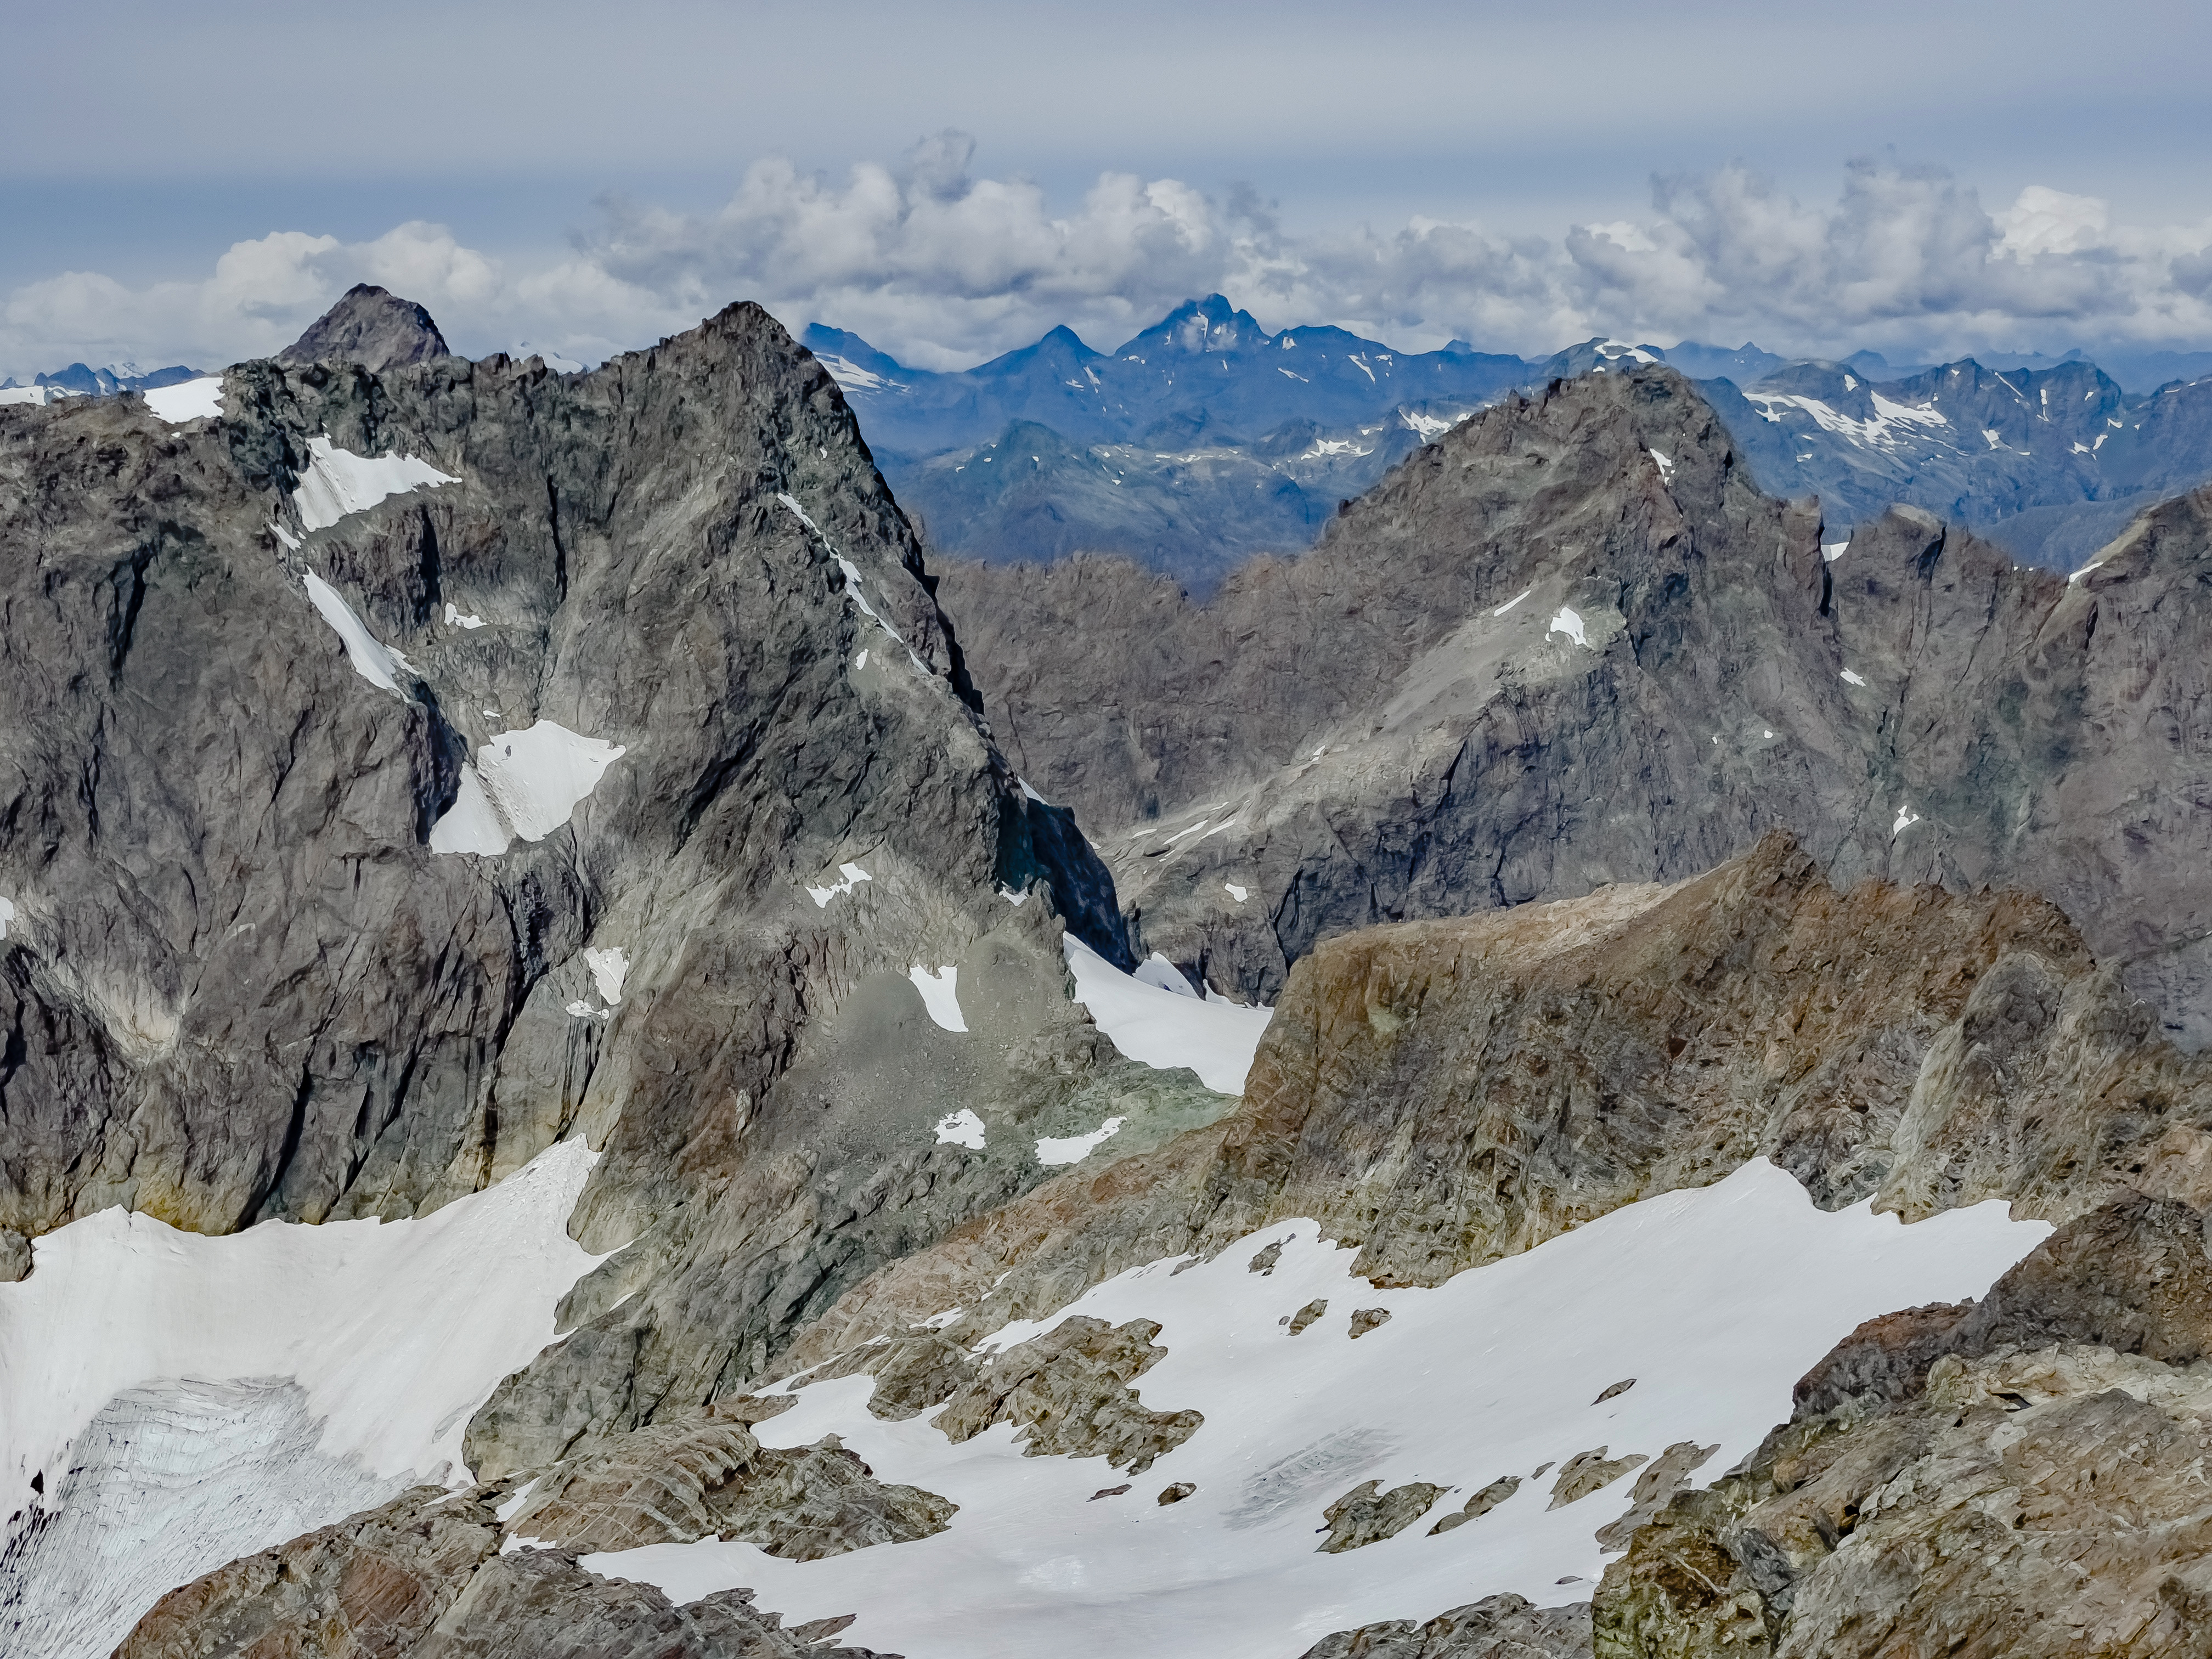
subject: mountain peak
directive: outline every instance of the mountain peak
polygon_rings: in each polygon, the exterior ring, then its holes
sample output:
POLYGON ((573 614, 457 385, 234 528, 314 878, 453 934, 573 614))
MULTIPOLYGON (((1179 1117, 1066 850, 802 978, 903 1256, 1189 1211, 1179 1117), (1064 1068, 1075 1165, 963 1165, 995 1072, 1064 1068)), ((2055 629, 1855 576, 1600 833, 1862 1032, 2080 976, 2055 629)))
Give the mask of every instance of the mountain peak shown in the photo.
POLYGON ((374 372, 453 355, 434 319, 423 306, 392 295, 381 287, 363 283, 349 290, 276 359, 283 364, 300 366, 323 361, 357 362, 374 372))
POLYGON ((1217 293, 1182 303, 1160 321, 1125 343, 1116 355, 1149 350, 1179 351, 1194 355, 1233 351, 1271 343, 1273 339, 1249 313, 1237 308, 1224 296, 1217 293))

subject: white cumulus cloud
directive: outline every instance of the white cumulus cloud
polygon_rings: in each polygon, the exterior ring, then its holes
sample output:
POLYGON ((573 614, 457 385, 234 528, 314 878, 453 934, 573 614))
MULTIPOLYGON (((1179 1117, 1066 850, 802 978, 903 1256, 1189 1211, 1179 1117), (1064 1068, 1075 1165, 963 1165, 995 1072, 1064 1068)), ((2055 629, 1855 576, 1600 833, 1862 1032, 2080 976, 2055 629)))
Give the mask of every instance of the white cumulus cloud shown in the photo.
POLYGON ((702 213, 611 199, 562 258, 524 264, 462 245, 442 227, 409 222, 366 243, 289 230, 233 246, 206 276, 131 288, 96 272, 67 271, 16 289, 0 304, 0 371, 21 375, 79 359, 214 366, 279 349, 352 283, 374 282, 428 305, 458 348, 477 356, 526 338, 590 362, 686 326, 738 298, 757 299, 792 326, 825 320, 923 367, 957 367, 1026 343, 1060 323, 1108 349, 1186 299, 1220 290, 1272 325, 1337 321, 1413 347, 1462 337, 1486 349, 1540 355, 1595 332, 1659 342, 1753 340, 1784 354, 1830 355, 1869 345, 1896 358, 2088 345, 2212 346, 2212 223, 2161 227, 2115 223, 2104 201, 2034 185, 1992 213, 1972 187, 1939 168, 1855 161, 1832 201, 1805 202, 1747 167, 1656 179, 1645 216, 1569 227, 1555 240, 1437 219, 1293 233, 1249 187, 1217 198, 1179 180, 1103 172, 1078 202, 1055 204, 1035 181, 976 176, 972 139, 948 131, 890 162, 864 161, 834 177, 773 158, 753 163, 720 207, 702 213))

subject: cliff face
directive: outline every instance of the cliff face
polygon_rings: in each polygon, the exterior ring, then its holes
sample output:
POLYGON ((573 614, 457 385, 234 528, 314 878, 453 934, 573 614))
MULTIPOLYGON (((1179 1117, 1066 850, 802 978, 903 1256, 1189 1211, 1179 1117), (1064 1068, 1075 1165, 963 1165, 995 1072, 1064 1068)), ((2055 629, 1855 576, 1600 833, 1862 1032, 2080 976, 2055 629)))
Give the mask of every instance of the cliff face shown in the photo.
POLYGON ((1347 927, 1584 893, 1607 882, 1678 880, 1746 849, 1770 828, 1789 830, 1835 878, 2018 884, 2056 899, 2187 1042, 2209 1035, 2212 821, 2196 805, 2207 784, 2208 616, 2196 599, 2212 555, 2212 496, 2201 492, 2154 507, 2070 584, 1912 509, 1899 509, 1824 549, 1817 508, 1759 496, 1717 418, 1688 384, 1662 368, 1589 376, 1488 410, 1420 451, 1336 520, 1306 558, 1246 567, 1201 609, 1158 579, 1110 562, 947 570, 941 592, 975 655, 987 714, 1010 757, 1042 793, 1073 805, 1105 851, 1143 943, 1225 988, 1269 998, 1315 941, 1347 927))

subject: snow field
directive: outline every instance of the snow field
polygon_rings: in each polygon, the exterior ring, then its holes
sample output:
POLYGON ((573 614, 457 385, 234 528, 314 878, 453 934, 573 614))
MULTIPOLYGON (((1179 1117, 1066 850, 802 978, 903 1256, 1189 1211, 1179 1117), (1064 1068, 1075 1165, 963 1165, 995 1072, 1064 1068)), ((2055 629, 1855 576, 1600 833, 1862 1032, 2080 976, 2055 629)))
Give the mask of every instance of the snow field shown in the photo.
MULTIPOLYGON (((1122 972, 1070 933, 1064 941, 1066 961, 1076 982, 1075 997, 1124 1057, 1161 1069, 1186 1066, 1196 1073, 1206 1087, 1224 1094, 1241 1094, 1258 1043, 1273 1010, 1200 998, 1187 985, 1179 992, 1122 972)), ((1180 980, 1172 967, 1156 956, 1153 959, 1180 980)))
POLYGON ((1627 1509, 1633 1472, 1577 1503, 1547 1511, 1557 1466, 1586 1449, 1656 1456, 1683 1439, 1719 1448, 1693 1480, 1717 1479, 1789 1414, 1793 1382, 1859 1322, 1899 1307, 1976 1295, 2050 1231, 1989 1203, 1906 1227, 1864 1206, 1825 1214, 1785 1173, 1758 1159, 1714 1187, 1652 1198, 1433 1289, 1376 1291, 1350 1271, 1357 1252, 1324 1242, 1310 1219, 1272 1225, 1196 1267, 1164 1260, 1120 1275, 1046 1321, 1006 1326, 978 1350, 1009 1347, 1073 1315, 1159 1321, 1167 1353, 1138 1384, 1146 1407, 1202 1411, 1205 1425, 1115 1498, 1091 1496, 1127 1479, 1096 1459, 1024 1458, 1007 1425, 955 1447, 922 1417, 882 1423, 865 1409, 873 1382, 865 1375, 797 1389, 798 1407, 757 1429, 765 1443, 799 1447, 835 1431, 885 1480, 917 1484, 962 1506, 945 1534, 802 1564, 718 1540, 585 1557, 588 1571, 659 1584, 678 1603, 742 1583, 791 1622, 857 1612, 845 1640, 929 1659, 1117 1659, 1136 1651, 1167 1659, 1283 1659, 1329 1632, 1384 1618, 1421 1618, 1500 1590, 1547 1604, 1586 1599, 1605 1562, 1593 1534, 1627 1509), (1394 1538, 1336 1556, 1316 1552, 1323 1508, 1365 1479, 1449 1486, 1428 1514, 1394 1538), (1499 1509, 1439 1537, 1427 1530, 1489 1481, 1509 1474, 1523 1484, 1499 1509), (1312 1299, 1326 1299, 1327 1315, 1294 1338, 1283 1322, 1312 1299), (1381 1308, 1393 1317, 1355 1340, 1347 1335, 1353 1310, 1381 1308), (1170 1482, 1192 1482, 1195 1494, 1170 1509, 1153 1501, 1170 1482), (1272 1273, 1249 1271, 1255 1250, 1284 1243, 1272 1273), (1598 1394, 1630 1377, 1635 1385, 1599 1405, 1598 1394))
POLYGON ((172 386, 146 391, 142 394, 147 405, 157 417, 172 425, 198 418, 220 418, 222 380, 220 374, 204 376, 172 386))
POLYGON ((608 765, 625 753, 627 747, 581 735, 543 718, 525 730, 501 732, 479 748, 474 764, 465 766, 454 803, 433 827, 429 843, 434 853, 500 854, 516 838, 536 842, 568 822, 576 806, 592 793, 608 765))
MULTIPOLYGON (((160 1593, 231 1559, 276 1544, 420 1480, 465 1484, 461 1442, 468 1419, 499 1381, 553 1340, 557 1300, 596 1262, 568 1237, 565 1223, 596 1156, 579 1139, 550 1147, 509 1179, 419 1219, 300 1224, 270 1221, 223 1237, 191 1234, 118 1207, 82 1218, 36 1240, 32 1275, 0 1287, 0 1471, 16 1507, 42 1475, 46 1506, 85 1558, 103 1564, 105 1622, 69 1653, 106 1653, 160 1593)), ((27 1586, 34 1600, 52 1589, 49 1573, 27 1586)))

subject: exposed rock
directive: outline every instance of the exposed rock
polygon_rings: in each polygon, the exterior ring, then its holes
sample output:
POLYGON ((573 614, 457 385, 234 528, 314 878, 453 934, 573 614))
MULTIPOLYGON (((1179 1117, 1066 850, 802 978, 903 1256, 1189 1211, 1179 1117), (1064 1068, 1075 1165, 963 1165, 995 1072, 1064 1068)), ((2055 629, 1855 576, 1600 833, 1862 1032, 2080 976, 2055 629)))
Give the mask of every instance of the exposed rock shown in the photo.
POLYGON ((875 1388, 867 1404, 872 1414, 886 1420, 902 1420, 943 1404, 975 1380, 979 1364, 966 1348, 935 1331, 924 1329, 909 1333, 883 1345, 861 1348, 815 1374, 823 1379, 865 1372, 875 1377, 875 1388))
POLYGON ((1970 1304, 1930 1304, 1881 1316, 1859 1326, 1794 1386, 1794 1417, 1824 1416, 1857 1399, 1881 1405, 1917 1395, 1934 1360, 1952 1348, 1955 1329, 1974 1306, 1970 1304))
POLYGON ((280 364, 303 368, 319 362, 358 364, 376 374, 452 355, 440 330, 424 307, 400 298, 377 286, 367 283, 356 285, 276 359, 280 364))
POLYGON ((1388 1309, 1376 1308, 1355 1310, 1350 1318, 1348 1334, 1351 1338, 1355 1340, 1388 1322, 1392 1315, 1388 1309))
POLYGON ((1326 1314, 1328 1304, 1325 1298, 1316 1298, 1298 1310, 1287 1322, 1289 1334, 1297 1335, 1326 1314))
POLYGON ((1158 1504, 1164 1506, 1178 1503, 1192 1495, 1196 1490, 1194 1484, 1185 1482, 1178 1482, 1164 1488, 1156 1499, 1158 1504))
POLYGON ((1378 1480, 1370 1480, 1347 1492, 1323 1510, 1328 1536, 1317 1548, 1322 1553, 1341 1553, 1395 1535, 1425 1514, 1445 1488, 1431 1483, 1413 1482, 1381 1492, 1378 1480))
POLYGON ((9 1229, 0 1229, 0 1282, 17 1282, 28 1275, 33 1263, 33 1252, 28 1240, 21 1233, 9 1229))
POLYGON ((1571 1659, 1589 1653, 1591 1611, 1588 1603, 1537 1608, 1518 1595, 1503 1594, 1450 1610, 1422 1625, 1412 1620, 1386 1621, 1334 1633, 1310 1648, 1302 1659, 1571 1659))
POLYGON ((434 1486, 416 1488, 383 1507, 224 1566, 169 1593, 143 1617, 116 1651, 117 1659, 212 1659, 283 1654, 295 1659, 380 1659, 414 1654, 472 1575, 500 1547, 500 1526, 489 1509, 471 1495, 454 1498, 434 1486))
POLYGON ((724 1590, 678 1607, 653 1585, 599 1577, 579 1568, 570 1557, 546 1552, 527 1551, 493 1558, 474 1577, 429 1638, 411 1651, 392 1652, 390 1659, 504 1659, 525 1654, 532 1659, 896 1659, 865 1650, 822 1646, 819 1637, 825 1621, 833 1635, 844 1620, 814 1621, 785 1631, 777 1614, 755 1610, 750 1589, 724 1590))
POLYGON ((1510 1256, 1638 1198, 1713 1181, 1761 1154, 1794 1173, 1826 1208, 1872 1198, 1911 1217, 2000 1196, 2022 1214, 2064 1222, 2128 1194, 2170 1125, 2212 1122, 2212 1061, 2179 1054, 2053 908, 2015 893, 1951 894, 1873 882, 1838 893, 1803 851, 1779 836, 1706 876, 1670 889, 1610 889, 1585 899, 1453 921, 1403 924, 1325 941, 1294 970, 1233 1115, 1148 1154, 1048 1183, 872 1278, 796 1342, 787 1364, 812 1365, 957 1306, 946 1338, 971 1344, 1012 1318, 1042 1319, 1113 1273, 1163 1257, 1205 1253, 1290 1216, 1314 1217, 1326 1236, 1360 1249, 1356 1269, 1379 1285, 1435 1285, 1468 1267, 1510 1256), (1991 1017, 2031 981, 2060 988, 2051 1018, 2032 1028, 1991 1017), (2002 1081, 1986 1067, 2003 1047, 2002 1081))
POLYGON ((1205 1420, 1198 1411, 1156 1412, 1146 1409, 1130 1384, 1168 1351, 1151 1345, 1161 1327, 1141 1318, 1115 1328, 1087 1316, 1073 1316, 1043 1334, 994 1355, 932 1422, 957 1444, 999 1421, 1012 1422, 1026 1455, 1104 1456, 1110 1466, 1139 1475, 1159 1456, 1188 1438, 1205 1420))
POLYGON ((1016 764, 1052 799, 1071 803, 1105 850, 1146 951, 1160 950, 1196 981, 1273 1000, 1291 963, 1349 928, 1690 877, 1787 828, 1832 879, 2015 885, 2056 901, 2191 1044, 2212 1035, 2212 822, 2193 807, 2191 732, 2212 698, 2212 624, 2191 600, 2212 559, 2212 492, 2154 507, 2070 584, 1914 508, 1860 521, 1840 562, 1824 561, 1818 510, 1762 498, 1711 407, 1666 368, 1596 374, 1499 404, 1421 449, 1331 524, 1311 554, 1243 566, 1201 609, 1162 580, 1113 561, 1070 561, 1041 569, 951 566, 939 589, 975 654, 987 714, 1016 764), (1226 833, 1164 840, 1203 821, 1226 833))
POLYGON ((1611 1553, 1627 1548, 1636 1530, 1649 1522, 1686 1484, 1690 1474, 1707 1462, 1718 1449, 1718 1444, 1701 1447, 1693 1441, 1674 1443, 1639 1473, 1632 1492, 1631 1510, 1598 1530, 1595 1536, 1602 1550, 1611 1553))
POLYGON ((1522 1483, 1519 1476, 1505 1476, 1494 1480, 1474 1494, 1462 1509, 1443 1516, 1430 1530, 1430 1535, 1440 1534, 1486 1515, 1514 1494, 1522 1483))
POLYGON ((1607 1459, 1606 1447, 1601 1446, 1571 1455, 1561 1468, 1547 1509, 1554 1510, 1575 1502, 1607 1486, 1621 1475, 1650 1461, 1646 1454, 1628 1454, 1619 1459, 1607 1459))
POLYGON ((1988 1659, 2056 1659, 2093 1652, 2130 1658, 2212 1652, 2199 1613, 2212 1547, 2212 1500, 2192 1470, 2212 1449, 2212 1379, 2105 1348, 2063 1346, 1936 1361, 1924 1395, 1869 1418, 1855 1407, 1778 1431, 1744 1470, 1709 1491, 1680 1495, 1607 1571, 1594 1607, 1599 1659, 1771 1653, 1778 1659, 1822 1659, 1839 1653, 1942 1652, 1988 1659))
POLYGON ((1279 1241, 1265 1247, 1254 1255, 1248 1266, 1248 1271, 1265 1276, 1271 1273, 1279 1260, 1282 1246, 1279 1241))
POLYGON ((1089 1501, 1094 1502, 1103 1498, 1123 1495, 1132 1490, 1132 1483, 1126 1482, 1115 1486, 1103 1488, 1094 1492, 1089 1501))
POLYGON ((1618 1396, 1633 1387, 1637 1379, 1631 1377, 1609 1385, 1598 1395, 1594 1403, 1602 1403, 1606 1401, 1618 1396))
POLYGON ((717 1537, 751 1541, 770 1555, 809 1561, 879 1544, 907 1542, 944 1530, 957 1505, 916 1487, 877 1482, 867 1465, 849 1450, 827 1443, 794 1449, 763 1449, 744 1425, 709 1418, 656 1424, 616 1439, 605 1450, 540 1476, 524 1507, 507 1522, 508 1533, 578 1554, 717 1537))

